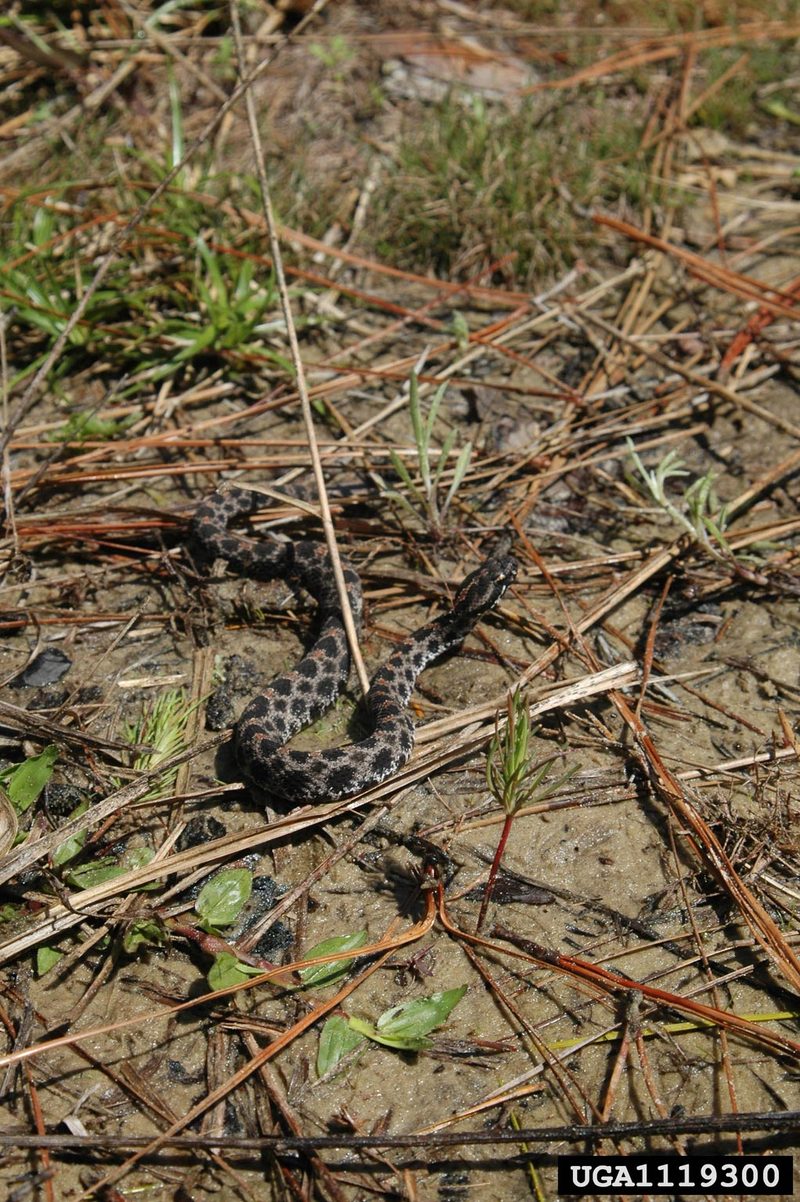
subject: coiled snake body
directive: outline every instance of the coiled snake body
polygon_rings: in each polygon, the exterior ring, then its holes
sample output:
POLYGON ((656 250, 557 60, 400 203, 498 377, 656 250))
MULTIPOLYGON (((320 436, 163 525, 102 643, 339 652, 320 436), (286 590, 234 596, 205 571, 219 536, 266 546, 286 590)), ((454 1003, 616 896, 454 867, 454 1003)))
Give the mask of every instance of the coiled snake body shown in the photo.
MULTIPOLYGON (((307 541, 251 540, 228 529, 231 521, 263 507, 262 495, 231 486, 211 494, 197 505, 190 527, 191 540, 204 558, 223 558, 236 572, 259 579, 285 578, 292 586, 300 586, 317 600, 319 632, 313 646, 292 671, 275 677, 245 708, 235 728, 235 755, 242 773, 261 788, 297 804, 333 800, 359 792, 395 774, 412 755, 415 728, 407 707, 417 676, 432 661, 459 645, 480 616, 496 604, 516 575, 517 563, 510 555, 495 555, 466 577, 458 589, 452 608, 417 630, 399 644, 373 676, 365 703, 372 731, 366 738, 344 747, 308 752, 287 749, 284 745, 299 730, 329 707, 346 681, 350 666, 350 656, 330 559, 323 544, 307 541)), ((360 626, 362 599, 360 580, 351 565, 342 562, 347 590, 356 625, 360 626)))

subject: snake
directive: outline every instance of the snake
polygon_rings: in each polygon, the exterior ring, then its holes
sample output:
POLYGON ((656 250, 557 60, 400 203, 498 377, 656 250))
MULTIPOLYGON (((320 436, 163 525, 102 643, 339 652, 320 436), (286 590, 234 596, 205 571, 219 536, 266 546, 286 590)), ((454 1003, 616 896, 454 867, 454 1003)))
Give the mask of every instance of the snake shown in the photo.
MULTIPOLYGON (((418 676, 432 661, 459 647, 478 619, 494 607, 516 577, 517 561, 505 552, 487 558, 459 584, 450 607, 403 639, 374 673, 364 702, 370 734, 342 747, 306 752, 285 747, 294 735, 329 708, 348 679, 351 659, 333 567, 325 544, 315 540, 280 540, 270 535, 255 540, 231 529, 232 524, 264 507, 263 494, 229 484, 207 495, 197 504, 190 522, 190 543, 204 562, 221 559, 236 573, 260 580, 280 578, 311 595, 317 604, 317 630, 312 646, 291 670, 273 677, 246 705, 234 728, 235 760, 243 776, 261 790, 296 805, 333 801, 356 794, 395 775, 411 757, 416 733, 408 705, 418 676)), ((342 559, 345 588, 356 628, 360 631, 363 609, 361 581, 353 565, 342 559)))

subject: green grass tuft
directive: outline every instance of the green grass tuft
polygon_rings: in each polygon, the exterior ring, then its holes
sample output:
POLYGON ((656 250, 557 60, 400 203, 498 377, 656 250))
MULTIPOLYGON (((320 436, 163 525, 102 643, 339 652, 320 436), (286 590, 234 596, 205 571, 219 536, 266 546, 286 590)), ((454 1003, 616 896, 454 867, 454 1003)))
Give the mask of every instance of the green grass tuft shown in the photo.
POLYGON ((563 101, 542 116, 530 101, 514 112, 453 94, 438 105, 400 141, 395 169, 385 185, 383 214, 374 226, 387 232, 375 248, 383 258, 413 270, 465 278, 512 254, 516 260, 494 272, 498 283, 533 283, 569 267, 587 246, 587 226, 571 206, 610 201, 624 193, 636 204, 647 191, 647 162, 639 153, 639 133, 627 105, 611 104, 599 89, 589 110, 580 120, 563 101))

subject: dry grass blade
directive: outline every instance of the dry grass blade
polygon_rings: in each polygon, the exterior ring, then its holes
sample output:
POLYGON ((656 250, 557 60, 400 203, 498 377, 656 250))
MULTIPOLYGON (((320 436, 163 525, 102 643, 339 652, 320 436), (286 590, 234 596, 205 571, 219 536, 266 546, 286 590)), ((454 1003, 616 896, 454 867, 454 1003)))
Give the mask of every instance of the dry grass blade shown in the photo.
MULTIPOLYGON (((256 161, 265 221, 269 237, 270 249, 295 372, 295 376, 307 438, 307 444, 315 481, 324 533, 336 582, 344 624, 353 661, 364 693, 369 690, 369 681, 361 654, 357 631, 349 600, 331 514, 301 353, 293 318, 276 224, 273 214, 271 196, 252 91, 248 86, 244 93, 252 144, 256 161)), ((237 4, 232 1, 230 11, 241 74, 244 70, 244 57, 241 29, 237 4)), ((245 79, 239 85, 244 88, 245 79)))
POLYGON ((712 872, 738 909, 758 942, 793 989, 800 992, 800 960, 772 918, 742 881, 714 833, 689 800, 676 777, 665 765, 641 719, 631 710, 623 696, 617 693, 612 699, 637 740, 655 793, 690 831, 690 841, 701 860, 712 872))
POLYGON ((132 748, 132 744, 116 739, 106 739, 72 728, 61 723, 49 721, 40 715, 34 717, 22 708, 0 701, 0 721, 10 729, 35 737, 40 740, 53 739, 60 743, 86 749, 108 753, 113 752, 129 752, 132 748))
POLYGON ((639 993, 653 1001, 716 1026, 720 1026, 752 1043, 796 1060, 800 1057, 800 1044, 777 1032, 768 1030, 729 1011, 721 1010, 620 975, 576 957, 562 954, 540 946, 508 929, 496 925, 492 932, 497 938, 511 944, 521 950, 511 951, 501 943, 466 932, 457 927, 448 916, 441 890, 438 899, 439 919, 452 937, 489 950, 523 958, 547 968, 553 968, 568 975, 587 982, 598 991, 621 991, 626 994, 639 993))
POLYGON ((758 300, 764 313, 795 319, 799 310, 795 304, 791 284, 785 289, 763 284, 757 280, 714 263, 665 240, 613 218, 598 213, 593 219, 599 224, 623 233, 626 237, 652 247, 686 264, 690 271, 700 279, 746 300, 758 300))

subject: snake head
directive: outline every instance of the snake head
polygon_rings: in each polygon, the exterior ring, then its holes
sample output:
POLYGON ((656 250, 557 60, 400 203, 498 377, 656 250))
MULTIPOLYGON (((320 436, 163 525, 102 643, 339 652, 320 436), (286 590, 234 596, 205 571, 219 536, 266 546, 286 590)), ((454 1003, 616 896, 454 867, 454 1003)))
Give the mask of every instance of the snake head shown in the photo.
POLYGON ((488 559, 464 579, 457 591, 453 606, 453 612, 463 621, 473 621, 496 604, 516 577, 518 566, 517 562, 511 555, 498 555, 488 559))

